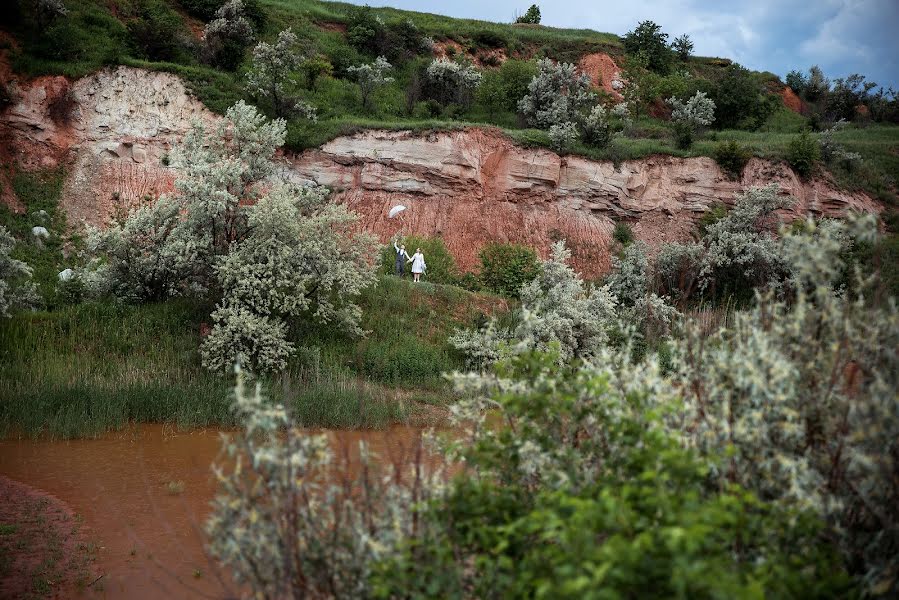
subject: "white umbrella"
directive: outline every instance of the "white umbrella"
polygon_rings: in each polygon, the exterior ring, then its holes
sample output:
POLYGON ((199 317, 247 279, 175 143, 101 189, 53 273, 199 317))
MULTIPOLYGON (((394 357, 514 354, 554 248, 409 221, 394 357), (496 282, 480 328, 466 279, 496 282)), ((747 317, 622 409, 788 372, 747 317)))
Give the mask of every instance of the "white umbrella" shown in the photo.
POLYGON ((389 210, 388 217, 392 219, 393 218, 401 212, 407 209, 406 208, 406 207, 402 205, 398 205, 393 207, 389 210))

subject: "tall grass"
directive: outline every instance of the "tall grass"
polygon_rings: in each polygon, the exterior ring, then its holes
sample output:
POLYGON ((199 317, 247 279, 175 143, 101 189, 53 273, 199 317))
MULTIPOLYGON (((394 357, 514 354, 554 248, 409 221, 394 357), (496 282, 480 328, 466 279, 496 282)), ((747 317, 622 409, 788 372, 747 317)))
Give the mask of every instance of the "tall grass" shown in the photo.
MULTIPOLYGON (((46 434, 57 437, 91 436, 135 422, 172 422, 184 428, 233 424, 230 408, 231 377, 206 372, 200 363, 201 323, 208 319, 210 307, 183 300, 140 306, 129 306, 111 303, 84 303, 48 312, 20 314, 0 321, 0 436, 46 434)), ((357 428, 384 427, 392 423, 427 420, 433 409, 422 405, 448 403, 452 397, 440 374, 462 367, 460 358, 445 342, 454 327, 469 326, 478 314, 474 295, 457 288, 427 284, 412 285, 393 277, 383 277, 377 286, 367 290, 361 299, 367 336, 359 340, 336 334, 331 327, 309 323, 295 323, 294 341, 299 349, 282 378, 263 381, 273 398, 288 403, 302 424, 312 427, 357 428)), ((493 298, 481 296, 480 304, 493 302, 493 298)))

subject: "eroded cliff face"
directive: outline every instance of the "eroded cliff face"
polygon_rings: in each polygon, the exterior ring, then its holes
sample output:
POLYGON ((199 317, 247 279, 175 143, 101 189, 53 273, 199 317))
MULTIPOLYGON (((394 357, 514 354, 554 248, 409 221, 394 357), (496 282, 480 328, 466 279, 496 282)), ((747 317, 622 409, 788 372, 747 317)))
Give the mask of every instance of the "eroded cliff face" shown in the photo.
MULTIPOLYGON (((333 187, 336 199, 361 215, 360 227, 387 239, 397 233, 442 236, 462 269, 476 268, 478 250, 489 241, 513 241, 536 247, 545 256, 553 240, 565 239, 573 251, 575 266, 589 277, 607 271, 610 264, 611 234, 618 219, 630 223, 637 237, 652 244, 690 238, 698 218, 715 203, 732 203, 734 194, 745 187, 776 182, 797 201, 788 212, 798 217, 807 214, 838 216, 849 210, 879 211, 878 204, 863 194, 840 191, 824 179, 803 183, 787 167, 753 158, 738 181, 730 181, 712 159, 657 156, 618 165, 517 146, 497 130, 472 129, 428 134, 375 131, 335 139, 319 149, 283 158, 289 176, 333 187), (397 203, 409 207, 399 218, 387 219, 387 211, 397 203)), ((188 93, 182 82, 174 75, 117 67, 71 83, 62 78, 41 78, 15 87, 16 102, 0 115, 0 143, 5 158, 28 170, 66 165, 67 179, 62 203, 72 223, 104 224, 113 214, 171 190, 174 174, 163 159, 196 119, 211 125, 219 120, 188 93)), ((14 197, 5 200, 15 207, 14 197)))
POLYGON ((801 182, 789 168, 758 159, 749 162, 740 181, 730 181, 712 159, 657 156, 615 165, 572 156, 562 157, 548 150, 519 148, 498 131, 470 130, 419 135, 403 132, 372 131, 333 140, 319 149, 291 158, 295 173, 335 189, 335 197, 361 215, 363 227, 386 239, 398 232, 442 236, 462 268, 476 267, 478 250, 489 241, 512 241, 534 246, 545 256, 553 240, 564 239, 571 248, 577 269, 590 276, 609 270, 611 235, 617 220, 629 222, 638 238, 656 246, 661 242, 690 239, 697 219, 715 203, 731 204, 736 193, 747 187, 778 182, 782 193, 796 198, 787 216, 821 215, 838 216, 851 209, 877 212, 877 204, 863 194, 842 192, 825 181, 801 182), (401 203, 409 208, 397 218, 387 219, 388 208, 401 203))

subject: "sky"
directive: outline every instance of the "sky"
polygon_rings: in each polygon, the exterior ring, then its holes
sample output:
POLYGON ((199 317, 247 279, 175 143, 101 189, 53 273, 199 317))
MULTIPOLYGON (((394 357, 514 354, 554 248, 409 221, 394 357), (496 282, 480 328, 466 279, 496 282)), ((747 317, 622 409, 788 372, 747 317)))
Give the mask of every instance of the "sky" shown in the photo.
MULTIPOLYGON (((859 72, 879 84, 899 89, 899 0, 664 0, 555 0, 541 3, 542 24, 557 27, 587 28, 621 35, 632 29, 640 20, 654 20, 672 39, 685 32, 692 38, 696 55, 730 58, 751 69, 774 72, 782 78, 792 69, 806 70, 817 63, 831 79, 859 72)), ((424 0, 350 0, 355 4, 385 5, 405 9, 500 22, 510 22, 516 14, 522 14, 533 0, 446 0, 440 3, 424 0)))

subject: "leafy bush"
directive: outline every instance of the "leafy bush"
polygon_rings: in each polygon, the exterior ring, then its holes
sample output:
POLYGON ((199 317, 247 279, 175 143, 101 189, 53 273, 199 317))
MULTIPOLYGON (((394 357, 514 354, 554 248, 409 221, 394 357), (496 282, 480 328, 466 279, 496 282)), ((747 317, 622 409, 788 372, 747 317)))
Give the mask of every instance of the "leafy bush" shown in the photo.
POLYGON ((10 256, 16 241, 5 228, 0 224, 0 317, 9 317, 12 310, 30 307, 38 303, 37 291, 31 280, 32 270, 27 264, 10 256))
POLYGON ((203 52, 207 61, 220 68, 232 71, 236 70, 243 58, 247 48, 252 44, 256 37, 254 27, 245 9, 245 5, 242 0, 230 0, 217 9, 213 19, 205 27, 203 37, 203 52))
POLYGON ((715 108, 714 102, 708 98, 704 92, 698 91, 685 104, 673 96, 666 101, 672 106, 671 120, 674 125, 676 142, 679 148, 687 148, 692 145, 693 138, 697 130, 701 127, 707 126, 715 120, 714 112, 715 108))
POLYGON ((769 93, 762 82, 749 71, 737 63, 733 63, 726 68, 723 76, 709 91, 709 95, 715 106, 716 127, 722 129, 742 128, 747 129, 757 129, 763 124, 769 115, 783 104, 779 97, 769 93))
POLYGON ((566 123, 576 124, 581 122, 594 100, 594 95, 589 78, 584 74, 577 71, 575 65, 568 63, 557 64, 547 58, 537 62, 538 72, 528 85, 528 93, 518 102, 518 107, 530 125, 543 129, 548 129, 554 125, 561 126, 566 123))
POLYGON ((355 77, 360 88, 362 104, 363 108, 370 110, 372 108, 371 103, 371 98, 374 91, 394 81, 394 78, 386 74, 394 68, 383 56, 379 56, 374 62, 351 67, 347 68, 347 73, 355 77))
POLYGON ((732 139, 718 144, 715 149, 714 157, 718 165, 733 178, 738 179, 751 156, 750 150, 732 139))
POLYGON ((632 124, 629 111, 626 102, 615 105, 612 109, 606 109, 603 105, 599 104, 593 108, 585 120, 583 129, 582 138, 585 143, 598 148, 607 148, 612 141, 614 137, 632 124))
POLYGON ((444 58, 436 58, 429 64, 426 71, 427 81, 427 95, 444 106, 454 103, 466 106, 470 105, 474 93, 481 83, 482 73, 471 65, 457 62, 444 58))
POLYGON ((623 246, 627 246, 634 241, 635 237, 632 229, 628 223, 619 220, 615 225, 612 236, 612 238, 623 246))
POLYGON ((168 4, 159 0, 151 0, 140 3, 136 17, 128 21, 127 25, 131 42, 141 57, 151 60, 158 61, 175 61, 185 46, 186 35, 189 35, 181 18, 168 4))
POLYGON ((627 32, 623 38, 625 51, 629 54, 635 56, 639 55, 645 58, 647 68, 657 73, 667 74, 671 66, 672 53, 668 45, 668 34, 664 33, 660 25, 648 20, 640 22, 634 30, 627 32))
POLYGON ((517 298, 523 285, 531 281, 537 276, 540 266, 537 254, 532 248, 517 244, 490 243, 480 250, 481 271, 480 278, 484 285, 492 291, 508 296, 517 298))
POLYGON ((820 157, 821 150, 819 141, 815 138, 806 130, 791 140, 788 146, 787 153, 787 160, 790 165, 800 176, 807 177, 811 174, 817 161, 820 157))
POLYGON ((299 101, 295 91, 298 85, 295 79, 295 73, 304 62, 297 47, 298 37, 288 29, 280 32, 274 44, 261 42, 254 48, 251 66, 246 75, 246 89, 257 98, 265 98, 270 101, 276 116, 285 117, 292 115, 299 115, 315 121, 316 113, 315 108, 303 101, 299 101))
POLYGON ((506 36, 496 30, 488 29, 482 29, 472 33, 472 39, 480 46, 488 48, 503 48, 507 46, 509 42, 506 36))
MULTIPOLYGON (((398 242, 404 244, 411 257, 416 248, 420 248, 424 255, 427 266, 422 280, 440 284, 452 284, 456 281, 457 271, 455 260, 447 249, 442 239, 438 237, 405 236, 398 242)), ((383 247, 380 256, 380 267, 379 272, 385 274, 394 274, 396 254, 392 244, 383 247)), ((406 272, 409 273, 410 265, 406 265, 406 272)))

